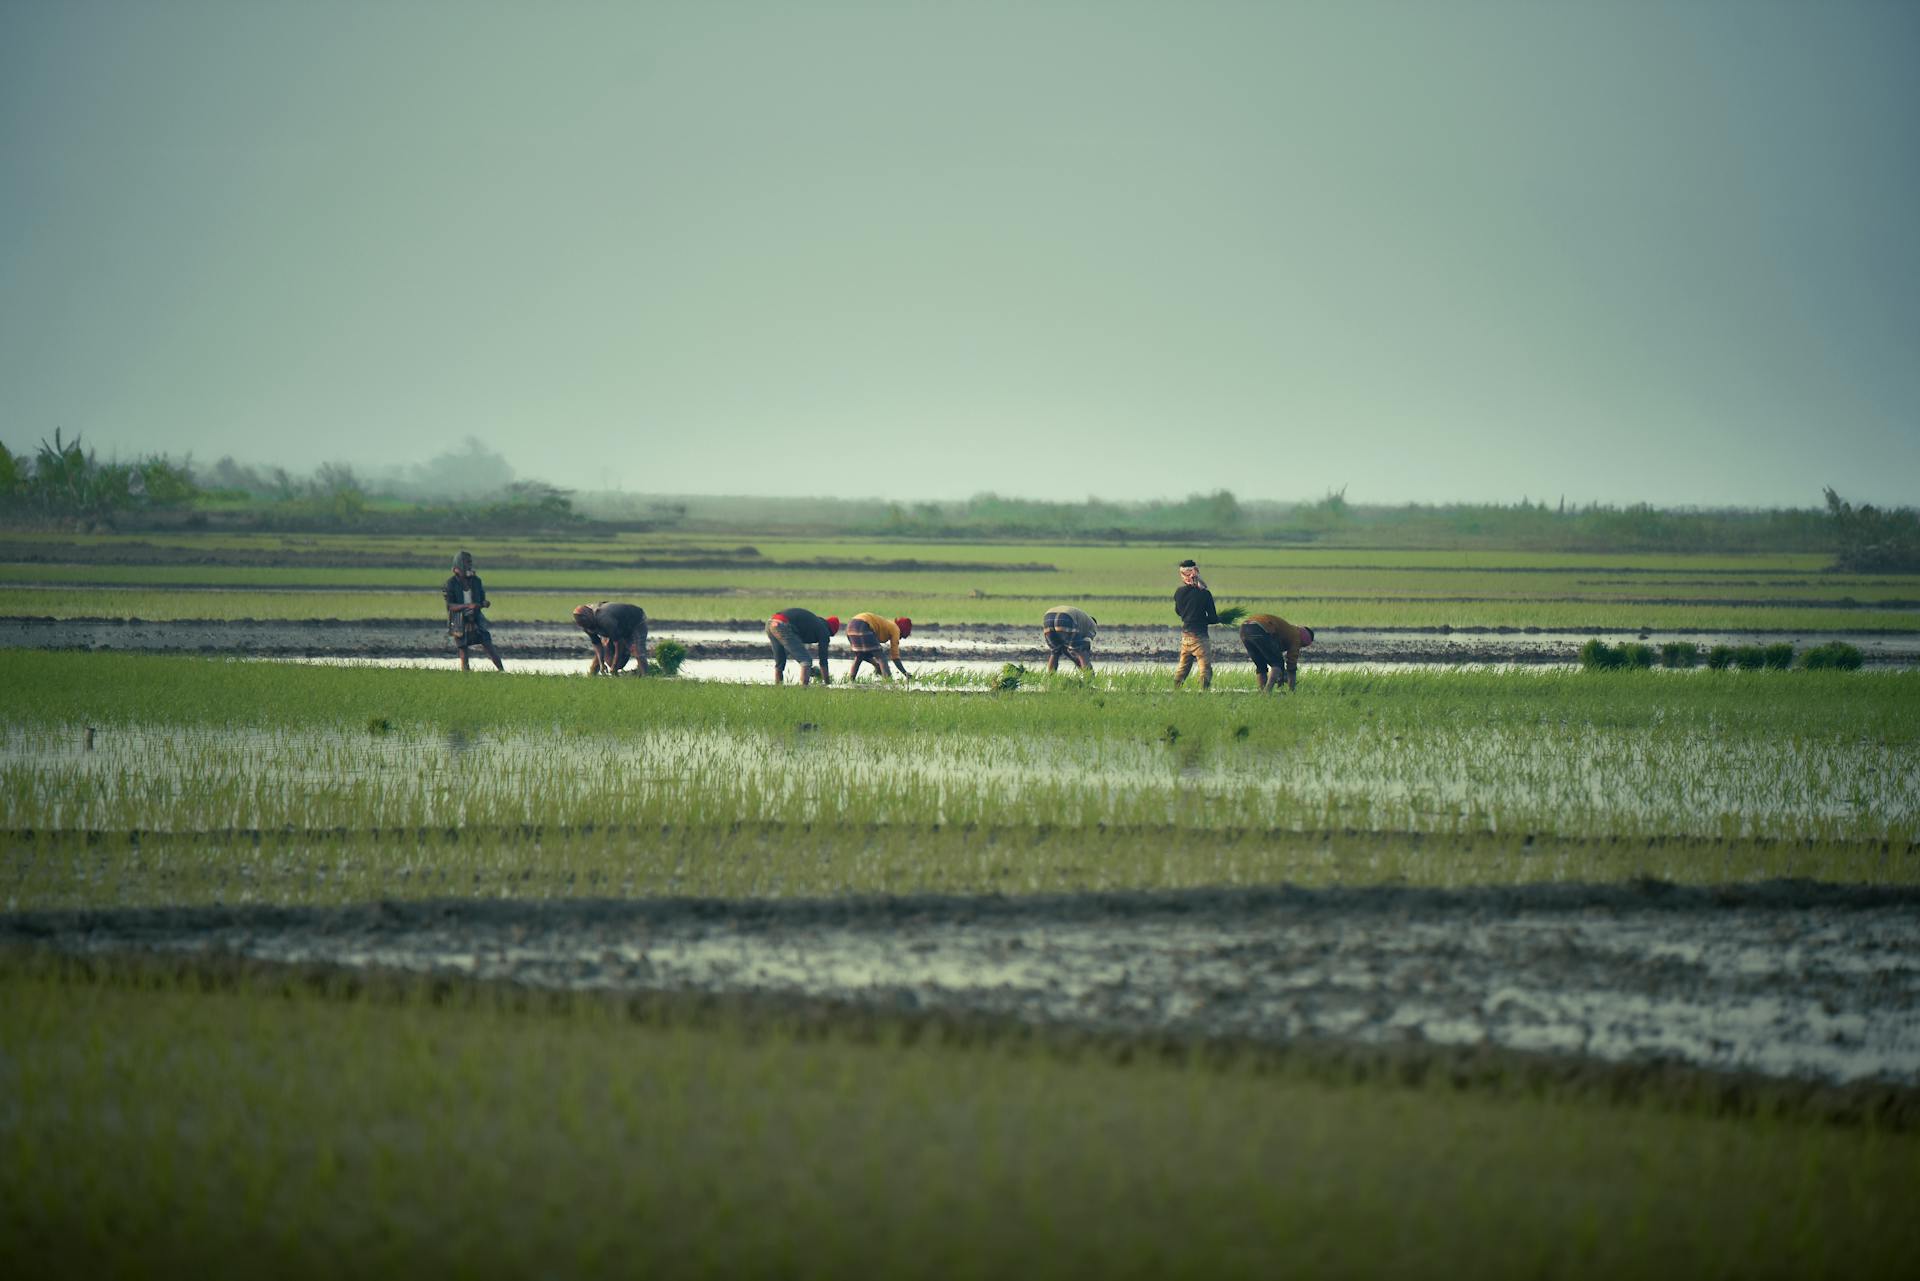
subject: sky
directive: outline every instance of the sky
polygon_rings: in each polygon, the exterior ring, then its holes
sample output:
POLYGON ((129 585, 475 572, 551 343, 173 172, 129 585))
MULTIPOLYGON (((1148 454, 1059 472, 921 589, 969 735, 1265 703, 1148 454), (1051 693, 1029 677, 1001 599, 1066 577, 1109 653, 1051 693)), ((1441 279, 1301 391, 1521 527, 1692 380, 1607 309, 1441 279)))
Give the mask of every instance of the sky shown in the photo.
POLYGON ((19 452, 60 429, 108 453, 374 468, 420 461, 477 437, 528 476, 591 490, 934 499, 977 494, 1136 500, 1229 488, 1244 500, 1308 500, 1344 488, 1350 502, 1541 501, 1814 507, 1825 484, 1858 501, 1912 505, 1920 487, 1920 3, 1787 0, 1169 3, 409 2, 0 0, 0 441, 19 452))

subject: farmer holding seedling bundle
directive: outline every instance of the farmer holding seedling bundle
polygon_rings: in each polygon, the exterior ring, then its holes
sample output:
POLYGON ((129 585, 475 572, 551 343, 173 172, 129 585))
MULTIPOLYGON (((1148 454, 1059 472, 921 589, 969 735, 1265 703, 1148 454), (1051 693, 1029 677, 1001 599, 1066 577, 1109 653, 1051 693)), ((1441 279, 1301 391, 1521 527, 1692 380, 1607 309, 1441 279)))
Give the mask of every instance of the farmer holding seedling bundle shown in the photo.
POLYGON ((1245 612, 1236 606, 1224 612, 1216 611, 1214 597, 1200 575, 1195 561, 1188 559, 1179 564, 1180 585, 1174 595, 1174 608, 1182 623, 1182 639, 1175 681, 1176 688, 1182 685, 1197 658, 1203 690, 1211 687, 1211 649, 1208 627, 1213 624, 1229 625, 1239 620, 1245 612))
POLYGON ((882 652, 883 642, 888 648, 893 666, 898 666, 902 676, 911 679, 900 658, 900 640, 911 633, 911 620, 905 617, 889 620, 872 613, 862 613, 854 616, 848 623, 848 644, 853 656, 848 680, 853 682, 863 662, 870 662, 881 676, 890 678, 888 655, 882 652))
POLYGON ((1045 612, 1043 620, 1043 636, 1050 650, 1047 671, 1055 673, 1060 658, 1065 655, 1082 671, 1091 672, 1091 647, 1097 621, 1084 611, 1072 606, 1058 606, 1045 612))
POLYGON ((572 611, 573 620, 586 634, 594 651, 588 674, 602 672, 613 675, 622 670, 630 658, 637 658, 639 675, 647 675, 647 655, 648 624, 644 610, 633 604, 603 601, 595 605, 580 605, 572 611))
POLYGON ((503 664, 492 644, 483 609, 490 606, 482 580, 473 570, 473 558, 470 552, 461 549, 454 559, 454 571, 444 585, 443 592, 448 615, 449 631, 458 650, 459 667, 463 671, 469 670, 469 648, 476 646, 481 647, 498 670, 504 670, 503 664))
POLYGON ((791 659, 799 665, 801 684, 809 684, 812 678, 814 654, 809 652, 808 646, 814 646, 817 654, 819 673, 823 683, 828 683, 828 642, 839 631, 840 621, 835 615, 823 619, 810 611, 799 608, 787 608, 770 616, 766 631, 774 656, 776 684, 783 684, 786 662, 791 659))
POLYGON ((1240 625, 1240 634, 1243 644, 1256 667, 1261 692, 1270 692, 1284 681, 1289 690, 1295 689, 1300 652, 1313 644, 1314 634, 1310 627, 1296 626, 1270 614, 1253 614, 1240 625))

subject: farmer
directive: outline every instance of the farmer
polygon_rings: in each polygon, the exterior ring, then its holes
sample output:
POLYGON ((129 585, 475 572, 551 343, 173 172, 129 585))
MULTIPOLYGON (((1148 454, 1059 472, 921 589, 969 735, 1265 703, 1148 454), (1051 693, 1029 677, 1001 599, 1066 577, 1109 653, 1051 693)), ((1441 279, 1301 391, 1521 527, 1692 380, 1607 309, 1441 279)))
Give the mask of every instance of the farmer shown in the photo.
POLYGON ((1195 560, 1185 559, 1179 565, 1180 584, 1174 595, 1173 604, 1182 626, 1182 638, 1175 680, 1176 689, 1182 685, 1197 658, 1203 690, 1211 688, 1211 648, 1208 630, 1209 625, 1220 621, 1212 594, 1200 574, 1195 560))
POLYGON ((840 621, 836 616, 821 617, 805 609, 787 608, 773 614, 768 621, 766 634, 773 650, 776 684, 783 684, 786 662, 791 659, 798 664, 801 684, 810 684, 813 674, 814 658, 817 653, 819 673, 823 683, 829 683, 828 666, 828 642, 839 631, 840 621), (808 646, 816 647, 810 654, 808 646))
POLYGON ((1096 631, 1096 620, 1080 608, 1062 605, 1046 611, 1043 620, 1043 637, 1049 648, 1048 672, 1055 672, 1061 656, 1068 657, 1080 670, 1091 673, 1091 642, 1096 631))
POLYGON ((1314 632, 1310 627, 1296 626, 1270 614, 1253 614, 1240 625, 1240 634, 1243 644, 1256 667, 1261 692, 1270 692, 1280 686, 1283 680, 1290 691, 1296 687, 1297 669, 1301 651, 1313 644, 1314 632))
POLYGON ((911 620, 905 617, 889 620, 872 613, 862 613, 854 616, 848 623, 848 644, 853 656, 848 679, 850 683, 855 679, 862 663, 870 661, 877 673, 890 679, 888 654, 882 652, 883 642, 887 647, 893 665, 899 667, 902 677, 911 678, 900 658, 900 640, 911 634, 911 620))
POLYGON ((586 634, 594 650, 588 671, 592 674, 603 671, 611 675, 620 673, 630 658, 637 658, 639 675, 647 675, 647 655, 648 623, 644 610, 632 604, 602 601, 595 605, 582 604, 572 611, 573 620, 586 634))
POLYGON ((482 609, 490 607, 481 577, 473 572, 473 558, 470 552, 461 549, 454 558, 453 573, 445 583, 443 592, 448 616, 449 632, 457 648, 459 666, 462 671, 469 670, 469 648, 479 646, 499 671, 505 669, 493 644, 482 609))

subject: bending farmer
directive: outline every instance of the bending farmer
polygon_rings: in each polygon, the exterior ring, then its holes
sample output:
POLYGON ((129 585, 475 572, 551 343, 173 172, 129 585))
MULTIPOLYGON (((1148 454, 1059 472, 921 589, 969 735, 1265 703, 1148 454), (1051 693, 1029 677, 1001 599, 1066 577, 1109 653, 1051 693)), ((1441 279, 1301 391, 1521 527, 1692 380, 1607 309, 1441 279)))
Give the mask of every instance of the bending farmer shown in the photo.
POLYGON ((1182 637, 1175 679, 1176 688, 1182 685, 1197 659, 1203 690, 1211 687, 1211 650, 1208 626, 1219 621, 1213 597, 1193 560, 1187 559, 1179 564, 1180 585, 1173 596, 1174 610, 1181 620, 1182 637))
POLYGON ((647 675, 647 658, 648 622, 644 610, 633 604, 603 601, 595 605, 580 605, 572 611, 573 620, 586 634, 595 652, 588 668, 589 675, 603 671, 610 675, 619 673, 630 659, 637 659, 639 675, 647 675))
POLYGON ((1283 680, 1290 691, 1296 687, 1300 652, 1313 644, 1314 634, 1310 627, 1292 625, 1274 615, 1253 614, 1240 625, 1241 639, 1257 670, 1260 690, 1266 693, 1278 688, 1283 680))
POLYGON ((448 615, 449 632, 458 650, 458 663, 462 671, 469 670, 469 649, 476 646, 481 648, 497 669, 504 670, 503 664, 492 643, 490 632, 482 610, 490 605, 480 576, 473 572, 473 556, 463 549, 454 558, 454 572, 445 583, 443 591, 448 615))
POLYGON ((849 682, 854 680, 863 662, 870 662, 880 676, 890 678, 888 658, 898 667, 902 676, 911 679, 900 658, 900 640, 911 633, 911 620, 905 617, 889 620, 872 613, 862 613, 854 616, 847 625, 848 644, 852 654, 852 664, 848 678, 849 682), (882 653, 883 642, 890 652, 882 653))
POLYGON ((1072 606, 1058 606, 1046 612, 1043 619, 1043 637, 1049 647, 1048 672, 1055 672, 1060 658, 1066 656, 1082 671, 1091 672, 1091 648, 1096 629, 1096 620, 1084 611, 1072 606))
POLYGON ((839 631, 840 621, 834 615, 823 619, 810 611, 799 608, 788 608, 773 614, 768 621, 766 634, 772 648, 775 668, 774 675, 776 685, 784 683, 784 670, 789 659, 798 664, 801 684, 809 684, 813 676, 814 656, 807 647, 813 646, 817 654, 819 675, 823 683, 828 683, 828 642, 839 631))

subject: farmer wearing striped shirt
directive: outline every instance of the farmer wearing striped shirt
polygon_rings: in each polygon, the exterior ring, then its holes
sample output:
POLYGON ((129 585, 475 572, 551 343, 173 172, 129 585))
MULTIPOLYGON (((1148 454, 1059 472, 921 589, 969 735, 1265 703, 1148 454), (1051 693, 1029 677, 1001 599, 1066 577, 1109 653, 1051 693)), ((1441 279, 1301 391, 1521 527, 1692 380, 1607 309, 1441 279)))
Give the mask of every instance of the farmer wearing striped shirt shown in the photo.
POLYGON ((880 676, 890 678, 888 659, 899 668, 901 676, 912 679, 900 658, 900 640, 911 634, 911 620, 905 617, 889 620, 872 613, 860 613, 850 619, 847 626, 848 644, 853 657, 848 679, 853 682, 863 662, 870 662, 880 676), (883 643, 889 652, 882 653, 883 643))
POLYGON ((1076 607, 1062 605, 1046 611, 1043 620, 1043 636, 1049 648, 1048 672, 1055 672, 1060 658, 1065 655, 1082 671, 1091 672, 1091 644, 1096 631, 1096 619, 1076 607))
POLYGON ((1250 615, 1241 625, 1240 633, 1243 644, 1256 667, 1261 692, 1270 692, 1279 687, 1283 680, 1291 692, 1297 685, 1297 669, 1301 651, 1313 644, 1314 634, 1310 627, 1296 626, 1270 614, 1250 615))
POLYGON ((832 615, 824 619, 808 610, 795 607, 775 612, 768 621, 766 634, 773 651, 776 684, 783 684, 785 667, 790 659, 798 664, 801 684, 811 683, 816 651, 820 676, 823 683, 828 683, 828 642, 839 630, 840 620, 832 615), (815 646, 815 652, 810 652, 808 646, 815 646))
POLYGON ((646 676, 648 627, 645 611, 632 604, 603 601, 595 605, 580 605, 572 611, 573 621, 586 633, 594 652, 588 674, 604 671, 609 675, 617 674, 631 658, 638 658, 638 673, 646 676))

